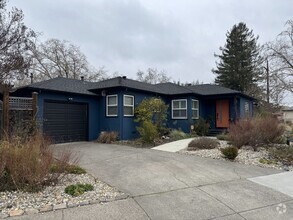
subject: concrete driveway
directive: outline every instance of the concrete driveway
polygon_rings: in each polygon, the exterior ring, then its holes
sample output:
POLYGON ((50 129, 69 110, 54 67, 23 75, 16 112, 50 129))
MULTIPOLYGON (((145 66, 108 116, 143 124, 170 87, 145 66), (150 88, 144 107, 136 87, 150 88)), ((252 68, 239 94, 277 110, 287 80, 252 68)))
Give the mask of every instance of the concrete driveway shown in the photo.
POLYGON ((148 149, 140 149, 123 146, 98 144, 89 142, 57 145, 58 149, 63 149, 68 147, 81 154, 80 164, 90 173, 109 184, 130 195, 128 199, 108 203, 103 205, 99 204, 59 211, 36 216, 45 219, 91 219, 207 219, 229 219, 233 220, 248 219, 293 219, 293 198, 275 190, 251 181, 246 178, 250 178, 278 173, 276 170, 238 164, 236 163, 160 151, 148 149))

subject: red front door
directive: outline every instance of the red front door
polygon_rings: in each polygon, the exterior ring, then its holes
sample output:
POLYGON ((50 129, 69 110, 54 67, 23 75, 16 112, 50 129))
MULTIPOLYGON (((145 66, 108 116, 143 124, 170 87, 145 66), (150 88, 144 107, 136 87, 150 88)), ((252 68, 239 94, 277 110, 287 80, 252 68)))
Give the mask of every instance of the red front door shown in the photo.
POLYGON ((216 102, 216 127, 219 128, 228 128, 229 126, 229 100, 219 100, 217 101, 216 102))

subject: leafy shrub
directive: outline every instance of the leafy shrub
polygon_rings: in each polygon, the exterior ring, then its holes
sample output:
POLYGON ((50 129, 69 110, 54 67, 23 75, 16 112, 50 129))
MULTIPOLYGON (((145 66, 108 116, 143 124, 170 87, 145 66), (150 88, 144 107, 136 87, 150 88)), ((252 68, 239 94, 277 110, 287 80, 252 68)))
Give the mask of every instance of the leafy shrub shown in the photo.
POLYGON ((273 148, 269 149, 269 153, 271 157, 285 165, 293 165, 293 146, 281 146, 283 147, 273 148))
POLYGON ((73 184, 75 185, 70 185, 65 188, 65 193, 69 194, 70 195, 75 197, 81 195, 86 192, 89 191, 91 191, 95 188, 90 184, 73 184))
POLYGON ((229 146, 231 147, 222 148, 221 151, 224 156, 230 160, 234 160, 238 155, 238 148, 233 146, 229 146))
POLYGON ((201 136, 205 136, 207 135, 209 130, 210 124, 206 122, 203 118, 199 118, 194 126, 194 131, 195 131, 197 135, 201 136))
POLYGON ((152 122, 156 127, 160 135, 165 135, 168 130, 166 130, 165 125, 166 124, 164 124, 167 119, 167 111, 169 106, 165 104, 165 103, 162 99, 158 98, 147 98, 149 99, 144 99, 135 109, 135 115, 136 117, 135 121, 141 124, 146 121, 152 122))
POLYGON ((177 130, 175 129, 171 131, 169 135, 172 140, 178 140, 183 139, 187 137, 186 133, 185 133, 181 130, 177 130))
POLYGON ((103 143, 109 144, 114 142, 118 140, 118 132, 110 131, 112 132, 101 132, 98 138, 98 142, 103 143))
POLYGON ((0 191, 11 190, 36 191, 40 190, 45 186, 56 182, 63 176, 62 172, 65 168, 65 165, 71 162, 75 163, 78 159, 74 160, 73 155, 70 151, 61 152, 58 160, 55 160, 54 156, 54 152, 52 148, 49 148, 50 143, 40 134, 35 134, 35 136, 27 137, 25 141, 18 137, 13 137, 6 141, 2 141, 0 144, 1 171, 0 176, 0 191), (51 173, 50 171, 53 164, 57 164, 60 170, 58 173, 51 173))
POLYGON ((192 140, 188 145, 188 146, 187 150, 190 151, 202 149, 213 149, 217 147, 218 145, 218 141, 210 138, 199 138, 192 140))
POLYGON ((156 126, 150 121, 144 121, 140 127, 137 127, 137 129, 141 137, 141 141, 144 143, 149 144, 153 144, 155 140, 155 139, 159 137, 159 134, 156 126))
POLYGON ((261 118, 257 118, 241 120, 230 126, 229 133, 229 139, 233 145, 239 148, 243 146, 248 145, 253 147, 256 151, 257 147, 273 143, 278 143, 281 141, 284 130, 284 126, 280 125, 277 119, 270 117, 265 117, 261 118))
POLYGON ((215 137, 219 140, 229 141, 229 135, 224 133, 218 135, 215 137))
POLYGON ((277 164, 277 161, 275 160, 268 159, 264 158, 260 158, 259 161, 260 163, 265 164, 269 164, 267 165, 273 164, 277 164))

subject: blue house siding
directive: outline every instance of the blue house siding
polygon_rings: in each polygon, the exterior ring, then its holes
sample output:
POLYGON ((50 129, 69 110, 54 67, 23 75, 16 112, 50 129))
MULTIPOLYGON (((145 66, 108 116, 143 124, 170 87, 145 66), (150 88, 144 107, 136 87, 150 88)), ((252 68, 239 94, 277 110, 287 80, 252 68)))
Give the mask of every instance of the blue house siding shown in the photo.
POLYGON ((88 117, 89 123, 88 121, 89 126, 88 131, 88 139, 90 140, 94 140, 98 137, 100 128, 99 129, 98 116, 99 110, 98 105, 98 101, 96 97, 92 96, 88 96, 60 93, 55 93, 42 91, 38 96, 38 106, 37 121, 40 129, 42 130, 43 124, 44 101, 47 100, 64 101, 68 102, 69 98, 73 98, 73 102, 84 103, 88 104, 88 117))
POLYGON ((252 117, 253 115, 253 102, 250 100, 246 98, 242 97, 240 97, 239 100, 239 104, 240 118, 252 117), (247 116, 247 113, 245 111, 245 103, 247 103, 249 108, 249 113, 247 116))

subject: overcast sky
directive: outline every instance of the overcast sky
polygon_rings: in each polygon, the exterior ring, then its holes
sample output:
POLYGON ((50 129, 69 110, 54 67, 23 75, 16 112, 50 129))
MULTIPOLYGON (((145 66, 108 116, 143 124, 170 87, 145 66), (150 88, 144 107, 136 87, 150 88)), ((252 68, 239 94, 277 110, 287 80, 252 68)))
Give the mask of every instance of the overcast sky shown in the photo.
POLYGON ((174 80, 189 81, 197 80, 207 83, 213 82, 214 76, 211 71, 215 64, 214 53, 219 53, 219 47, 224 45, 227 31, 236 23, 245 22, 249 28, 253 30, 255 35, 259 35, 259 43, 263 43, 274 39, 284 28, 284 23, 288 20, 293 18, 293 0, 287 0, 200 0, 93 0, 10 0, 9 7, 16 6, 24 11, 26 25, 38 32, 42 33, 41 39, 55 38, 67 40, 79 46, 92 65, 96 67, 105 66, 110 73, 118 71, 120 75, 126 75, 131 78, 135 78, 135 74, 138 69, 143 70, 151 67, 166 71, 174 80))

